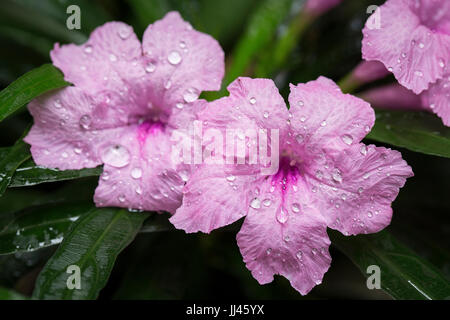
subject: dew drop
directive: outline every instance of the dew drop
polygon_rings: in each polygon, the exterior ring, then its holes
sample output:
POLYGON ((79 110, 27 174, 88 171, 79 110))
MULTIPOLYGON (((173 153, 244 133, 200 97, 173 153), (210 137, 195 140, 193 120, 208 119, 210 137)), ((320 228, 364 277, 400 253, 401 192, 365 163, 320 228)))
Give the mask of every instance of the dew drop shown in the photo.
POLYGON ((417 76, 422 77, 423 76, 423 72, 422 72, 418 70, 417 70, 413 73, 417 76))
POLYGON ((341 181, 342 183, 342 177, 341 173, 339 169, 335 169, 335 170, 332 174, 332 176, 333 180, 340 183, 341 181))
POLYGON ((358 188, 358 193, 362 194, 361 193, 363 192, 363 188, 361 187, 358 188))
POLYGON ((183 96, 184 100, 188 103, 189 103, 193 102, 197 100, 199 96, 199 92, 194 88, 187 89, 183 96))
POLYGON ((347 134, 346 134, 342 136, 341 137, 342 140, 345 144, 350 145, 351 145, 353 141, 353 137, 351 135, 347 134))
POLYGON ((445 63, 443 59, 439 59, 439 65, 442 69, 443 68, 445 67, 445 63))
POLYGON ((226 180, 230 182, 231 182, 235 181, 236 177, 232 175, 231 175, 227 177, 226 176, 226 180))
POLYGON ((373 215, 371 211, 369 211, 367 215, 369 218, 372 218, 373 215))
POLYGON ((80 127, 86 130, 88 130, 90 128, 91 122, 91 117, 88 115, 84 115, 80 118, 79 123, 80 127))
POLYGON ((278 222, 282 223, 282 224, 286 222, 288 218, 286 211, 282 208, 278 211, 278 212, 276 217, 278 221, 278 222))
POLYGON ((116 144, 107 147, 103 149, 101 154, 101 158, 104 163, 118 168, 123 167, 129 164, 130 160, 130 154, 128 150, 123 146, 116 144))
POLYGON ((172 65, 176 65, 180 63, 182 59, 180 53, 177 51, 171 51, 168 56, 168 60, 172 65))
POLYGON ((263 205, 267 207, 269 207, 271 204, 271 200, 270 199, 267 199, 263 200, 263 205))
POLYGON ((120 28, 118 33, 120 38, 124 40, 128 38, 130 36, 131 32, 131 28, 126 26, 124 26, 120 28))
POLYGON ((360 153, 363 155, 366 155, 367 154, 368 150, 366 145, 362 145, 360 149, 360 153))
POLYGON ((269 116, 269 114, 266 110, 263 114, 264 119, 265 118, 268 118, 269 116))
POLYGON ((84 52, 88 54, 92 52, 92 46, 90 45, 86 45, 84 49, 84 52))
POLYGON ((300 205, 298 203, 294 203, 293 205, 292 203, 292 210, 295 214, 296 213, 300 212, 300 205))
POLYGON ((321 126, 324 127, 327 125, 326 121, 324 121, 326 120, 322 121, 321 126))
POLYGON ((300 260, 302 260, 303 253, 301 252, 303 251, 299 251, 296 253, 296 257, 300 260))
POLYGON ((122 194, 118 196, 119 203, 120 202, 124 203, 122 202, 124 202, 126 198, 125 199, 125 195, 122 194))
POLYGON ((272 250, 273 249, 269 248, 266 250, 266 254, 269 255, 271 254, 272 250))
POLYGON ((297 105, 301 107, 304 106, 304 102, 300 100, 300 101, 297 102, 297 105))
POLYGON ((184 105, 185 104, 180 103, 176 103, 176 108, 181 109, 179 110, 183 109, 184 105))
POLYGON ((315 175, 317 179, 321 179, 323 176, 323 172, 319 170, 318 169, 315 173, 315 175))
POLYGON ((302 143, 304 140, 304 136, 302 134, 298 134, 296 137, 296 141, 300 143, 302 143))
POLYGON ((181 49, 182 47, 182 49, 186 48, 186 44, 185 41, 180 41, 179 45, 181 49))
POLYGON ((137 186, 135 190, 136 194, 141 195, 142 193, 142 188, 139 186, 137 186))
POLYGON ((251 201, 250 206, 251 207, 254 209, 259 209, 261 207, 261 203, 259 199, 257 198, 255 198, 251 201))
POLYGON ((314 247, 311 251, 313 255, 316 255, 317 253, 317 249, 315 248, 314 247))
POLYGON ((256 98, 255 97, 251 97, 250 100, 249 100, 252 105, 254 105, 256 102, 256 98))
POLYGON ((101 178, 101 179, 105 181, 109 180, 110 176, 108 172, 106 171, 102 173, 101 178))
POLYGON ((109 55, 109 59, 112 63, 113 62, 117 61, 117 57, 113 54, 111 54, 109 55))
POLYGON ((152 62, 148 62, 146 66, 145 65, 145 70, 147 73, 151 73, 155 71, 156 67, 156 65, 152 62))
POLYGON ((131 174, 132 178, 137 179, 141 178, 142 176, 142 169, 137 167, 132 169, 131 174))

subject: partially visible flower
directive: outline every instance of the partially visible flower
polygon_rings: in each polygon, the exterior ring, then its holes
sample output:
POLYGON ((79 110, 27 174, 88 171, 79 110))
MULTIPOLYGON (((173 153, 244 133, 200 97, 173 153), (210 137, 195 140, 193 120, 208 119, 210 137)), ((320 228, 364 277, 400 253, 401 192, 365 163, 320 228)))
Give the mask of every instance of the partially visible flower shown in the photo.
MULTIPOLYGON (((269 176, 260 174, 268 165, 260 159, 259 163, 251 165, 249 160, 242 164, 202 164, 192 174, 183 191, 183 204, 169 220, 178 228, 190 232, 207 232, 232 223, 245 216, 245 220, 236 238, 246 265, 260 284, 270 283, 276 273, 286 277, 294 288, 305 295, 316 285, 321 283, 324 274, 330 266, 331 259, 328 249, 330 242, 326 231, 327 226, 340 231, 346 235, 377 232, 390 224, 392 213, 391 204, 408 177, 413 175, 412 170, 397 151, 372 145, 366 145, 360 142, 372 128, 375 118, 374 111, 367 102, 347 94, 343 94, 334 82, 326 78, 321 77, 306 84, 292 85, 289 98, 290 106, 289 111, 272 80, 264 79, 239 78, 228 87, 230 95, 210 103, 199 113, 199 119, 226 135, 226 128, 235 128, 259 130, 279 130, 279 150, 274 140, 269 141, 271 154, 278 154, 279 170, 269 176)), ((238 138, 251 145, 253 141, 244 136, 238 138)), ((259 149, 266 145, 259 139, 259 149)))
POLYGON ((364 91, 357 96, 368 102, 375 107, 390 109, 419 110, 430 110, 422 106, 422 102, 420 97, 404 87, 399 84, 395 83, 371 89, 364 91))
POLYGON ((219 90, 224 72, 224 54, 218 43, 212 37, 196 31, 175 12, 170 12, 162 19, 149 26, 144 34, 142 46, 130 26, 119 22, 110 22, 94 30, 87 42, 80 46, 71 44, 60 47, 57 43, 51 53, 52 63, 63 71, 66 80, 75 85, 46 94, 30 102, 29 108, 35 122, 25 141, 31 144, 32 157, 38 165, 62 169, 74 169, 89 168, 104 164, 103 171, 94 198, 97 206, 114 206, 150 210, 165 210, 173 213, 181 203, 181 190, 187 177, 186 169, 171 162, 171 132, 179 128, 182 119, 193 119, 192 107, 202 90, 219 90))
POLYGON ((399 83, 417 94, 421 94, 423 109, 432 111, 442 118, 444 124, 450 127, 450 0, 388 0, 368 21, 363 31, 364 35, 362 51, 364 59, 381 61, 389 71, 394 74, 399 83), (380 29, 372 28, 369 20, 379 14, 380 29))
POLYGON ((389 0, 373 14, 379 16, 380 28, 373 28, 369 18, 368 22, 363 30, 364 37, 362 50, 363 58, 370 61, 374 60, 381 61, 389 71, 395 75, 399 83, 418 94, 440 79, 444 78, 448 72, 448 65, 450 61, 450 2, 446 0, 389 0))
POLYGON ((422 103, 425 108, 430 110, 435 113, 442 118, 443 122, 446 126, 450 126, 450 72, 447 72, 444 78, 440 79, 436 83, 431 85, 429 89, 421 94, 422 103))
POLYGON ((342 2, 344 0, 308 0, 306 1, 304 9, 305 13, 315 16, 318 16, 322 14, 336 6, 342 2))

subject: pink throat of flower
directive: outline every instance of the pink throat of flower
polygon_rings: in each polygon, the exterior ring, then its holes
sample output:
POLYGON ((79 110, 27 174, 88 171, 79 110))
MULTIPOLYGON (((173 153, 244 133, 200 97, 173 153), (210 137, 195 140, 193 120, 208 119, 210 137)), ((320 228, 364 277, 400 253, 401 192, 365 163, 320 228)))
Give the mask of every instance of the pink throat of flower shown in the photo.
POLYGON ((146 140, 149 135, 155 135, 160 133, 164 131, 165 127, 163 123, 158 121, 154 122, 150 121, 145 121, 138 125, 138 134, 137 132, 139 144, 142 146, 145 144, 146 140))
POLYGON ((278 188, 283 196, 286 193, 288 188, 292 188, 297 192, 297 181, 300 174, 299 169, 295 160, 288 156, 282 156, 280 160, 278 172, 270 177, 271 179, 271 192, 275 191, 278 188))

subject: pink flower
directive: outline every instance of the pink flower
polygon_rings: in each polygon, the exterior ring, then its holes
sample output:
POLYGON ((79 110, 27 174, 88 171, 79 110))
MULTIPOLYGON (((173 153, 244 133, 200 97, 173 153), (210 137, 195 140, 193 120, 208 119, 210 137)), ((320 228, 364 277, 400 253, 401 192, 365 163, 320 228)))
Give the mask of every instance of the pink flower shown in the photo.
POLYGON ((374 123, 375 115, 369 104, 358 98, 341 92, 334 82, 321 76, 318 80, 291 87, 289 112, 273 81, 266 79, 239 78, 227 87, 231 95, 210 103, 199 113, 199 119, 209 127, 223 131, 227 128, 238 128, 260 130, 279 130, 279 150, 274 139, 270 138, 271 154, 278 152, 279 170, 270 175, 262 175, 261 171, 267 167, 267 163, 255 164, 230 164, 218 165, 202 164, 192 174, 184 189, 183 204, 170 219, 175 227, 190 232, 207 232, 232 223, 245 216, 245 220, 236 238, 246 265, 260 284, 271 283, 275 274, 283 275, 300 294, 306 294, 316 285, 320 283, 331 262, 328 249, 330 242, 326 232, 327 226, 349 235, 378 232, 389 224, 392 216, 391 202, 395 199, 406 178, 414 175, 398 151, 364 144, 360 142, 371 129, 374 123))
POLYGON ((392 72, 400 84, 418 94, 422 93, 422 101, 425 109, 431 110, 443 119, 444 124, 450 127, 450 71, 449 67, 450 61, 450 2, 446 0, 388 0, 369 18, 363 31, 364 36, 362 49, 363 59, 381 61, 388 70, 392 72), (375 23, 378 19, 379 26, 375 23))
POLYGON ((422 106, 421 97, 397 83, 383 86, 370 89, 359 94, 359 97, 368 102, 375 107, 390 109, 407 110, 430 110, 422 106))
POLYGON ((29 109, 34 118, 35 122, 25 141, 31 144, 32 157, 38 165, 65 170, 95 167, 104 163, 103 172, 94 196, 97 206, 115 206, 149 210, 165 210, 173 213, 181 202, 181 190, 186 179, 185 169, 170 162, 171 132, 179 128, 182 119, 191 119, 195 117, 192 111, 193 105, 202 90, 219 90, 224 71, 224 54, 218 43, 212 37, 196 31, 175 12, 170 12, 161 20, 149 26, 144 34, 142 46, 130 26, 120 22, 111 22, 97 28, 84 45, 78 46, 72 44, 61 46, 57 44, 51 52, 52 63, 63 71, 66 80, 75 85, 39 97, 29 104, 29 109))
POLYGON ((322 14, 336 6, 342 2, 344 0, 308 0, 305 5, 305 12, 312 15, 317 16, 322 14))

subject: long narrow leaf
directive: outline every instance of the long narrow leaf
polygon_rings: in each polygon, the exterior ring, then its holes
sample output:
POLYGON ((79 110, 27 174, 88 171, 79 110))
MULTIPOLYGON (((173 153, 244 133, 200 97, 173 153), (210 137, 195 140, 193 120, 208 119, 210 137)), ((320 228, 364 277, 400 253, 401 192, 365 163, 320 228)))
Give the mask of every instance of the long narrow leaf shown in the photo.
POLYGON ((69 83, 65 81, 61 72, 51 64, 46 64, 29 72, 22 76, 12 83, 6 88, 0 92, 0 122, 16 111, 24 106, 34 98, 48 91, 64 87, 69 85, 69 83))
POLYGON ((131 212, 123 209, 105 208, 103 209, 95 209, 81 218, 75 223, 66 237, 53 256, 46 265, 37 280, 33 298, 42 299, 95 299, 106 283, 118 255, 134 238, 148 214, 131 212), (81 289, 70 289, 67 284, 70 276, 67 272, 70 265, 80 269, 81 289))
POLYGON ((450 284, 440 272, 433 266, 418 256, 412 251, 398 241, 388 232, 386 230, 372 235, 362 235, 354 237, 346 237, 334 230, 329 233, 333 243, 352 260, 366 277, 372 274, 367 272, 367 268, 372 265, 378 266, 381 272, 380 287, 396 299, 446 299, 450 298, 450 284))

